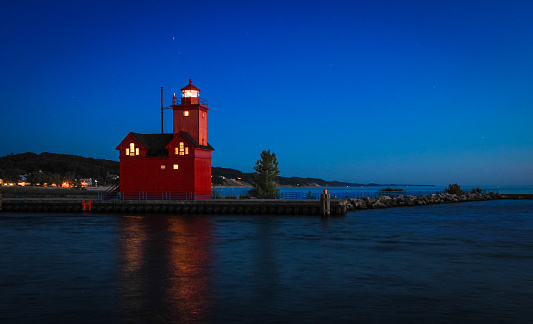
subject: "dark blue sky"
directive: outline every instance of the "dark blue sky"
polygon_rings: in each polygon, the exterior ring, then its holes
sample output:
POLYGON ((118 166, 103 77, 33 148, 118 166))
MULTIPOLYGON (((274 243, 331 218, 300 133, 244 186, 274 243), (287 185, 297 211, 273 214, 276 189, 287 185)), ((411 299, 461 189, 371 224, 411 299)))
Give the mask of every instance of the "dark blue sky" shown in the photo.
MULTIPOLYGON (((484 185, 510 185, 533 184, 533 1, 370 1, 355 1, 221 1, 9 1, 0 7, 0 154, 29 152, 52 152, 118 160, 116 147, 129 132, 160 133, 160 86, 164 86, 166 107, 171 104, 172 94, 187 84, 190 76, 209 102, 208 135, 213 151, 213 165, 250 171, 264 148, 276 152, 283 176, 305 176, 357 182, 484 185)), ((165 132, 172 132, 170 109, 165 114, 165 132)))

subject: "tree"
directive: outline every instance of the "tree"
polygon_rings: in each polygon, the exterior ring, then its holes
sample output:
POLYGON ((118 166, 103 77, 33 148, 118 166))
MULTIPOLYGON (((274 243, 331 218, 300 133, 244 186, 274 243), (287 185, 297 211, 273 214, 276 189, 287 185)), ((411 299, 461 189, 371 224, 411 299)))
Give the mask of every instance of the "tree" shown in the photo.
POLYGON ((465 194, 464 190, 461 189, 461 186, 456 183, 457 184, 448 184, 450 185, 446 188, 445 189, 445 193, 452 194, 460 195, 464 195, 465 194))
POLYGON ((0 179, 3 179, 4 184, 5 183, 18 183, 20 179, 20 174, 24 173, 20 170, 16 169, 10 169, 8 170, 0 170, 0 179))
POLYGON ((263 151, 260 155, 261 159, 257 161, 255 167, 254 166, 255 173, 253 174, 254 188, 249 191, 249 195, 262 199, 271 199, 275 198, 275 195, 279 190, 276 185, 276 179, 280 172, 278 168, 278 162, 275 154, 269 151, 263 151))
POLYGON ((57 173, 54 173, 50 175, 50 179, 49 180, 50 184, 54 184, 59 187, 62 185, 62 179, 61 175, 57 173))

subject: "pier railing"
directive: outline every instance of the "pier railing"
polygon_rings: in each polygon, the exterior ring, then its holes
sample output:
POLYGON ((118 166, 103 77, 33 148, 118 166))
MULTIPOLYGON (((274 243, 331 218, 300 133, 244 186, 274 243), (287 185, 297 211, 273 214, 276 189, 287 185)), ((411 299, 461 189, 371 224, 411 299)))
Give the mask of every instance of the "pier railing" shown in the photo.
MULTIPOLYGON (((360 198, 361 197, 377 198, 383 196, 395 197, 400 195, 421 196, 435 194, 439 194, 444 193, 444 191, 434 190, 420 190, 418 191, 376 191, 360 192, 356 191, 342 192, 329 192, 332 199, 360 198)), ((320 199, 320 193, 304 192, 277 192, 275 196, 276 199, 313 199, 317 200, 320 199)), ((491 193, 496 193, 499 191, 496 189, 483 189, 482 193, 486 194, 491 193)))
MULTIPOLYGON (((123 191, 117 192, 110 198, 108 191, 99 193, 98 199, 101 200, 188 200, 215 199, 223 197, 215 190, 210 191, 123 191)), ((383 196, 395 197, 401 195, 419 196, 444 193, 444 191, 434 190, 421 190, 417 191, 373 191, 361 192, 357 191, 337 192, 329 192, 331 199, 359 198, 363 197, 376 198, 383 196)), ((320 200, 320 193, 314 192, 277 192, 274 199, 301 200, 320 200)), ((481 192, 485 194, 492 193, 497 193, 498 189, 485 189, 481 192)))
MULTIPOLYGON (((212 199, 212 191, 119 191, 116 195, 112 200, 189 200, 212 199)), ((107 200, 105 192, 99 194, 99 200, 107 200)))
POLYGON ((311 199, 316 200, 320 199, 320 193, 315 193, 307 192, 309 193, 301 192, 276 192, 275 197, 275 199, 311 199))
MULTIPOLYGON (((382 196, 395 196, 402 195, 421 196, 425 195, 443 193, 443 191, 431 190, 433 191, 379 191, 359 192, 355 191, 347 192, 329 192, 332 199, 336 199, 357 198, 363 197, 376 198, 382 196)), ((320 199, 320 193, 290 192, 277 192, 276 195, 276 199, 320 199)))

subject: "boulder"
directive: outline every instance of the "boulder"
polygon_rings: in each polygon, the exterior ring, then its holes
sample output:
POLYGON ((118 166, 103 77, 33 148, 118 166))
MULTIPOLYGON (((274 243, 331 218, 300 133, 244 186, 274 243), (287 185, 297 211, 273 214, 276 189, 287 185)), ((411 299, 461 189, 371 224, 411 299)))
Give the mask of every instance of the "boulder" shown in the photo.
POLYGON ((349 202, 353 205, 354 209, 366 209, 368 208, 366 202, 361 198, 348 198, 349 202))
POLYGON ((375 204, 372 204, 371 208, 377 209, 381 208, 385 208, 388 206, 381 201, 377 201, 375 202, 373 203, 375 204))

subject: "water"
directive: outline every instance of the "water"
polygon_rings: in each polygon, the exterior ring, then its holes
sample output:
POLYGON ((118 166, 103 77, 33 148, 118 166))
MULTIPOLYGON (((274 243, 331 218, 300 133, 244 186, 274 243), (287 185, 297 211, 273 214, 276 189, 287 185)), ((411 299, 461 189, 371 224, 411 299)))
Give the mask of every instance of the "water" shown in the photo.
MULTIPOLYGON (((285 192, 322 193, 325 189, 333 196, 337 193, 362 193, 375 192, 387 187, 389 186, 365 186, 363 187, 281 187, 279 188, 282 193, 285 192)), ((502 194, 533 194, 533 186, 529 185, 530 186, 461 186, 461 188, 467 192, 471 192, 472 188, 478 188, 490 190, 493 190, 502 194)), ((229 187, 225 188, 215 188, 214 190, 223 196, 236 196, 245 195, 252 188, 246 188, 229 187)), ((443 191, 448 186, 394 186, 394 188, 401 188, 407 192, 432 191, 443 191)))
POLYGON ((533 201, 509 201, 478 202, 355 212, 339 218, 268 216, 211 216, 36 214, 0 213, 0 323, 53 323, 60 322, 102 323, 123 322, 175 322, 218 323, 257 322, 261 323, 300 322, 368 323, 373 322, 461 322, 531 322, 533 316, 533 201))

